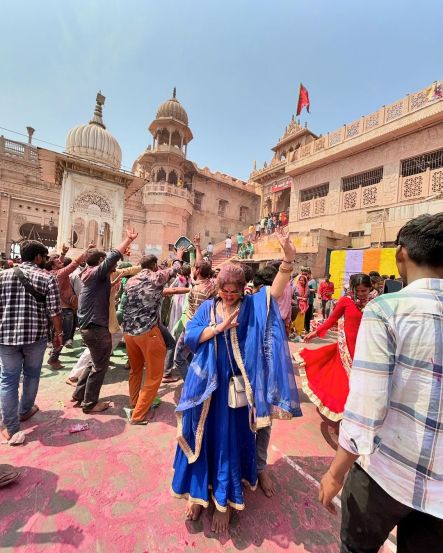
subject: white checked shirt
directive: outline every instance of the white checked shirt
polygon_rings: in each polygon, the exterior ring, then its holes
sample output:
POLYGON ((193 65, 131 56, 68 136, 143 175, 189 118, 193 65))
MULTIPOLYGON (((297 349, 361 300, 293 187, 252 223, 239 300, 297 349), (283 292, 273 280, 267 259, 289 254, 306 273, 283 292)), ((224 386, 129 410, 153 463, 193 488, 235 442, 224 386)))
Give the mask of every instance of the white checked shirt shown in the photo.
POLYGON ((48 317, 56 316, 61 313, 58 282, 54 273, 50 273, 29 262, 24 262, 19 266, 28 279, 35 290, 46 296, 46 303, 39 302, 29 293, 25 289, 12 269, 0 272, 0 344, 9 345, 19 345, 33 343, 40 339, 48 336, 48 317))
POLYGON ((397 293, 381 295, 369 303, 365 309, 358 336, 354 360, 350 378, 350 390, 341 427, 339 441, 341 446, 348 451, 361 456, 359 460, 362 467, 388 494, 401 503, 439 518, 443 518, 443 279, 418 279, 397 293))

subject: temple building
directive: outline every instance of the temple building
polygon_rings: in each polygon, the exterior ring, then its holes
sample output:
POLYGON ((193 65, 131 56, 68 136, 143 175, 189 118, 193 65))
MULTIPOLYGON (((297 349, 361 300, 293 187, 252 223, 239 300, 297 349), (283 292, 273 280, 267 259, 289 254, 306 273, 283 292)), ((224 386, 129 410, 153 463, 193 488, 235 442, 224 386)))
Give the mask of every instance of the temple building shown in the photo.
POLYGON ((178 100, 174 89, 173 96, 158 108, 155 118, 149 126, 150 143, 135 161, 131 172, 121 169, 122 152, 118 141, 106 128, 103 117, 104 95, 98 93, 93 115, 89 123, 76 126, 67 134, 65 151, 61 153, 32 145, 33 128, 28 127, 28 143, 19 142, 0 136, 0 250, 8 255, 18 254, 18 243, 27 238, 40 240, 50 247, 60 247, 63 243, 71 245, 73 255, 91 242, 106 250, 120 243, 126 226, 135 227, 140 235, 132 245, 131 258, 136 260, 143 254, 152 253, 165 258, 178 238, 185 235, 191 238, 200 231, 203 244, 221 242, 228 234, 234 234, 259 218, 260 197, 255 191, 255 186, 225 174, 210 171, 207 167, 201 168, 194 162, 187 159, 188 145, 193 138, 186 111, 178 100))
MULTIPOLYGON (((431 86, 392 103, 322 136, 317 136, 293 119, 273 150, 275 154, 271 162, 258 170, 254 168, 249 181, 256 184, 261 193, 261 214, 266 216, 269 211, 289 210, 289 231, 299 251, 301 262, 313 267, 315 276, 323 276, 329 250, 344 247, 394 246, 397 232, 406 221, 423 213, 435 213, 443 211, 443 82, 434 82, 431 86)), ((256 257, 268 257, 273 244, 256 245, 256 257)))

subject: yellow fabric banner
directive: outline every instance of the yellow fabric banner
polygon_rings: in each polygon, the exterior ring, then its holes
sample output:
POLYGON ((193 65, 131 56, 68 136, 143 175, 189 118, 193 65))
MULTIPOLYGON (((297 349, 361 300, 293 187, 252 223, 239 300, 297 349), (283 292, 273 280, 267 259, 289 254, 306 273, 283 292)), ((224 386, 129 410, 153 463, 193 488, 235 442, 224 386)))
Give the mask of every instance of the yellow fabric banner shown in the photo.
POLYGON ((331 280, 334 284, 334 298, 340 298, 342 293, 344 284, 345 270, 346 250, 335 250, 331 251, 330 260, 329 272, 331 275, 331 280))
POLYGON ((385 274, 389 276, 392 275, 399 276, 398 271, 395 260, 395 254, 396 248, 385 248, 381 250, 380 265, 378 270, 380 274, 385 274))

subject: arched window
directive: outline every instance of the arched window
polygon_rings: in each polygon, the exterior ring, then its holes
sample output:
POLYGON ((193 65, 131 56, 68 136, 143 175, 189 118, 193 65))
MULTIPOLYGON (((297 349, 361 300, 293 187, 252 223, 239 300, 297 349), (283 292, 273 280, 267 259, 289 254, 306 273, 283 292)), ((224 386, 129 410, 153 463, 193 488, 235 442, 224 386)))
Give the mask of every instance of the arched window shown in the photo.
POLYGON ((160 168, 157 173, 156 183, 157 182, 165 181, 166 179, 166 173, 164 169, 162 168, 160 168))
POLYGON ((106 223, 102 223, 102 225, 100 229, 101 242, 104 250, 106 251, 111 248, 110 247, 111 232, 109 223, 105 222, 106 223))
POLYGON ((98 225, 97 221, 93 220, 90 220, 88 224, 87 231, 87 238, 86 243, 91 243, 97 244, 98 238, 98 225))
POLYGON ((180 148, 181 146, 181 136, 179 132, 178 131, 174 131, 172 134, 171 139, 171 145, 180 148))
POLYGON ((176 185, 178 180, 177 175, 177 174, 173 169, 169 174, 168 179, 168 183, 176 185))
POLYGON ((81 248, 85 248, 84 238, 85 240, 85 223, 82 217, 77 217, 74 222, 72 228, 71 237, 72 245, 81 248))
POLYGON ((159 145, 165 144, 168 145, 169 143, 169 131, 166 129, 162 129, 158 131, 157 139, 159 145))

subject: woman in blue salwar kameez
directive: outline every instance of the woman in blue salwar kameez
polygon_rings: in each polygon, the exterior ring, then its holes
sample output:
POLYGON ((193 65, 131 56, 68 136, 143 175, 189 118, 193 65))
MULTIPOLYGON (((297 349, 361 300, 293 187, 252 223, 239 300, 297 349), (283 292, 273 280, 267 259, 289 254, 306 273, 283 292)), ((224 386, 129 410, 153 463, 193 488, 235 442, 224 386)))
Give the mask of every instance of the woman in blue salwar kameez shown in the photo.
POLYGON ((204 302, 186 326, 185 343, 195 354, 188 373, 177 410, 177 433, 178 445, 174 463, 173 495, 188 498, 186 513, 189 519, 196 520, 204 507, 208 506, 211 498, 215 506, 212 530, 221 533, 228 527, 230 507, 241 511, 245 507, 243 485, 255 489, 257 482, 255 431, 271 424, 271 419, 276 416, 287 418, 301 415, 297 390, 284 327, 277 304, 273 298, 278 298, 289 280, 295 253, 293 245, 283 233, 277 234, 285 254, 283 262, 271 288, 263 288, 257 294, 243 297, 244 273, 239 265, 227 264, 223 266, 218 277, 218 298, 204 302), (230 379, 235 375, 242 376, 248 405, 234 409, 228 405, 230 379))

